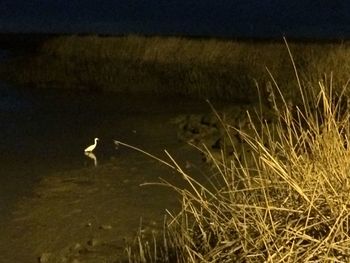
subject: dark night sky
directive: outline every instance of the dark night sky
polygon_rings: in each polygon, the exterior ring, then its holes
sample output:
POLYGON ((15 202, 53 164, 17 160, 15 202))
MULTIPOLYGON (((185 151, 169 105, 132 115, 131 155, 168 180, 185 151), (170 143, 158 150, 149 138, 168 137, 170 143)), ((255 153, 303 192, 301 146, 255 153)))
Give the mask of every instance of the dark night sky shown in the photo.
POLYGON ((332 0, 309 0, 295 1, 273 0, 139 0, 11 0, 1 0, 0 5, 0 32, 36 32, 93 33, 119 34, 126 33, 163 34, 171 35, 176 34, 222 36, 279 36, 283 35, 317 37, 350 37, 350 1, 332 0))

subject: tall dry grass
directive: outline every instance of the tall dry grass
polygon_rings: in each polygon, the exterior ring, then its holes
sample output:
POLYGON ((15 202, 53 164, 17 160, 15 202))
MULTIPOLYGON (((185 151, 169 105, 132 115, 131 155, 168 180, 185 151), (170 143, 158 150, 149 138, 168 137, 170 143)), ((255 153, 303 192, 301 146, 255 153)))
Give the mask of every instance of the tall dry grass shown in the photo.
MULTIPOLYGON (((350 262, 350 153, 349 144, 350 132, 348 99, 344 94, 348 87, 344 85, 341 93, 334 92, 332 77, 329 82, 319 81, 317 94, 307 86, 303 86, 297 73, 297 89, 303 103, 299 106, 290 105, 283 96, 278 85, 274 86, 274 104, 276 115, 276 122, 272 124, 265 121, 258 109, 254 112, 247 113, 250 120, 250 131, 239 130, 227 123, 222 122, 228 137, 238 131, 251 152, 243 157, 236 155, 228 159, 223 152, 221 158, 214 157, 210 150, 204 150, 212 159, 216 171, 210 180, 215 184, 209 187, 195 180, 183 170, 170 155, 167 165, 176 170, 188 182, 188 188, 184 189, 163 182, 178 193, 182 199, 182 211, 178 214, 172 215, 166 228, 171 234, 162 246, 171 245, 175 261, 149 254, 147 260, 154 262, 313 262, 350 262), (257 113, 259 121, 254 122, 252 115, 257 113)), ((138 242, 139 248, 143 246, 143 242, 138 242)))
MULTIPOLYGON (((257 42, 211 39, 192 39, 176 37, 149 37, 133 36, 117 37, 79 36, 62 36, 45 41, 35 56, 21 57, 1 67, 0 71, 3 78, 15 80, 20 84, 47 87, 108 90, 119 92, 174 94, 207 98, 216 98, 240 101, 256 101, 258 96, 255 86, 256 81, 263 87, 269 84, 270 78, 266 71, 267 66, 279 83, 283 83, 280 87, 286 96, 293 97, 295 81, 283 42, 257 42)), ((308 43, 296 42, 291 44, 297 66, 304 73, 300 76, 304 85, 315 86, 324 73, 336 72, 334 77, 340 82, 334 83, 334 88, 338 89, 349 76, 350 59, 348 59, 350 52, 348 43, 339 44, 325 43, 308 43)))

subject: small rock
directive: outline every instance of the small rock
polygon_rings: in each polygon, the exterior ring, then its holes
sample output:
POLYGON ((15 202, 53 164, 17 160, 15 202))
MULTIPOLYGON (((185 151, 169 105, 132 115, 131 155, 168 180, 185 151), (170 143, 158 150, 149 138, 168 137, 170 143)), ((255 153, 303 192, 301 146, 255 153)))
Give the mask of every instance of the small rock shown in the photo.
POLYGON ((113 228, 112 227, 111 225, 103 225, 99 226, 99 229, 105 230, 109 230, 113 228))
POLYGON ((81 244, 80 243, 76 243, 72 249, 74 251, 78 251, 82 249, 83 248, 81 244))
POLYGON ((210 115, 206 115, 202 116, 201 121, 200 119, 201 124, 209 126, 216 126, 218 121, 218 119, 215 115, 211 114, 210 115))
POLYGON ((99 243, 100 245, 100 241, 94 238, 93 238, 89 240, 88 239, 87 243, 89 246, 94 247, 98 245, 99 243))
POLYGON ((49 262, 50 256, 51 258, 51 253, 45 253, 47 252, 43 253, 42 254, 39 258, 38 262, 41 263, 45 263, 49 262))

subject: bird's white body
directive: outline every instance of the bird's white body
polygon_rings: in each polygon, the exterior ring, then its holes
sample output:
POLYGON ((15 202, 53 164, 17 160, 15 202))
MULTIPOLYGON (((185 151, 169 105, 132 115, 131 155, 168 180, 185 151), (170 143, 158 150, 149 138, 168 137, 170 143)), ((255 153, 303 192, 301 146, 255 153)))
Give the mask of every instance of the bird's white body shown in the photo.
POLYGON ((91 152, 95 149, 97 145, 97 141, 100 139, 96 138, 94 140, 94 144, 91 145, 87 147, 84 151, 85 152, 91 152))

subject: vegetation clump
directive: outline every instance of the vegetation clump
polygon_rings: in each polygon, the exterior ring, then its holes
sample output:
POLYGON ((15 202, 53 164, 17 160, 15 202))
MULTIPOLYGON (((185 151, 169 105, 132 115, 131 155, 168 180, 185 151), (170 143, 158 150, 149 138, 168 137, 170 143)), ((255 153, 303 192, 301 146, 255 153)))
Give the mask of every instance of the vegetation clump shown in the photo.
MULTIPOLYGON (((247 132, 224 122, 222 124, 229 138, 233 133, 239 133, 250 150, 244 159, 236 154, 228 159, 222 150, 221 157, 213 156, 210 149, 203 145, 204 150, 212 159, 216 172, 211 176, 209 185, 196 181, 182 169, 172 158, 168 165, 179 172, 188 184, 188 188, 184 189, 165 183, 181 195, 182 209, 180 213, 172 216, 166 227, 169 234, 167 241, 162 243, 162 247, 167 246, 176 257, 176 262, 350 262, 350 183, 349 164, 350 113, 347 106, 348 100, 344 95, 348 84, 344 84, 342 92, 338 93, 333 90, 332 81, 327 83, 320 80, 317 93, 302 85, 298 86, 300 98, 303 103, 299 105, 289 105, 278 86, 274 87, 275 100, 273 100, 277 120, 272 126, 263 117, 254 122, 253 114, 259 114, 259 110, 248 113, 252 132, 247 132)), ((155 253, 149 253, 146 262, 173 262, 167 257, 153 257, 155 253)), ((143 242, 139 242, 139 247, 143 246, 143 242)))

